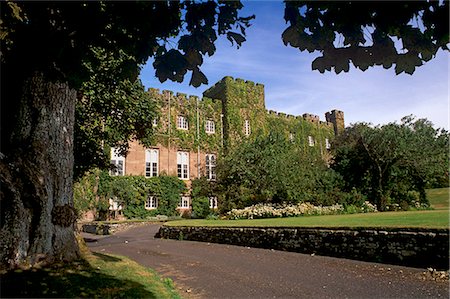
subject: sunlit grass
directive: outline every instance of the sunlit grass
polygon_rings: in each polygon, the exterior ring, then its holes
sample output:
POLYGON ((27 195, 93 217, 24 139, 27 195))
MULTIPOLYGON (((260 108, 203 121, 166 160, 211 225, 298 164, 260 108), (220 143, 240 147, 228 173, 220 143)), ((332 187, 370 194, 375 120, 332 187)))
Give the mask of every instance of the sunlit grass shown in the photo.
POLYGON ((185 220, 168 222, 166 225, 173 226, 219 226, 242 227, 248 226, 267 227, 366 227, 413 227, 436 228, 449 228, 449 214, 448 210, 424 210, 422 211, 394 212, 383 212, 362 214, 340 215, 310 216, 306 216, 283 218, 278 218, 243 220, 185 220))
POLYGON ((303 216, 297 217, 242 220, 182 220, 169 222, 165 225, 174 226, 219 226, 242 227, 248 226, 267 227, 368 227, 388 227, 445 228, 449 228, 449 188, 440 188, 427 190, 427 195, 434 210, 430 210, 391 212, 384 212, 360 214, 340 215, 312 216, 303 216))
POLYGON ((90 253, 88 249, 82 245, 83 259, 72 263, 55 265, 39 269, 11 271, 1 276, 1 297, 38 297, 77 298, 180 298, 170 279, 164 279, 158 276, 153 270, 146 268, 127 258, 110 254, 90 253))
POLYGON ((443 209, 448 210, 449 208, 449 196, 450 196, 449 192, 450 188, 439 188, 435 189, 432 189, 426 190, 427 196, 430 202, 431 206, 435 209, 443 209))

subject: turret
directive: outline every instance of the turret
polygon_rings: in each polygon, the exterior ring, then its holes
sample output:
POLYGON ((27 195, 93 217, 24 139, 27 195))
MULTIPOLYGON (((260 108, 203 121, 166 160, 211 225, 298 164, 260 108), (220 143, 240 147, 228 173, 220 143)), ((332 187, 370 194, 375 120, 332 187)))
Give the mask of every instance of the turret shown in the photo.
POLYGON ((329 112, 325 113, 326 121, 333 124, 335 135, 337 135, 343 131, 345 127, 344 118, 344 112, 339 110, 336 110, 336 109, 329 112))

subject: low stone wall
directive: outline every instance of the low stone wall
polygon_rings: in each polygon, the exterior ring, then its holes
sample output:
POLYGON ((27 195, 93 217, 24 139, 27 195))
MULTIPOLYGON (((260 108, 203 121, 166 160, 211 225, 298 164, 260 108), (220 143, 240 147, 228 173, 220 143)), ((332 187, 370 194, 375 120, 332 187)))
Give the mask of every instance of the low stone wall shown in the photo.
POLYGON ((438 269, 449 269, 449 229, 424 229, 362 228, 278 228, 274 227, 268 228, 244 227, 239 228, 225 227, 182 227, 162 226, 157 236, 162 238, 208 242, 273 249, 346 258, 375 262, 395 264, 424 268, 430 267, 438 269))

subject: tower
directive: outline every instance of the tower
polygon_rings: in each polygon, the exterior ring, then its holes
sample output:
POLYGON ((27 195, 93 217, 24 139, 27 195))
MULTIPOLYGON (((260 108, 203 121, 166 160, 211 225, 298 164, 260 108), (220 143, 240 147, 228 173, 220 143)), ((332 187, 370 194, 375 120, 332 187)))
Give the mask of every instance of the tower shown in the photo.
POLYGON ((335 135, 337 135, 343 131, 345 127, 344 118, 344 112, 339 110, 337 110, 335 109, 330 112, 325 113, 326 121, 332 123, 334 128, 335 135))
POLYGON ((235 144, 239 144, 239 142, 254 135, 258 130, 264 129, 266 113, 264 95, 264 85, 250 81, 246 81, 238 78, 237 79, 227 76, 203 93, 205 97, 221 100, 222 104, 222 108, 224 135, 224 150, 235 144))

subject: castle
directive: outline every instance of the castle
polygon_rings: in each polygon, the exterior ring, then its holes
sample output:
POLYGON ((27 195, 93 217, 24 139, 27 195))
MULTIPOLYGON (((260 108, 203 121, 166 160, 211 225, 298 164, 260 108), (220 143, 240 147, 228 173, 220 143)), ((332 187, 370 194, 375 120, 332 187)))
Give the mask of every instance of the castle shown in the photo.
MULTIPOLYGON (((225 154, 229 148, 247 138, 251 138, 257 134, 267 133, 274 127, 283 128, 288 138, 304 150, 320 155, 325 159, 329 159, 330 142, 335 135, 344 129, 344 116, 342 111, 334 110, 325 114, 326 121, 321 121, 317 115, 307 114, 296 116, 265 109, 264 85, 230 77, 225 77, 203 93, 203 98, 177 93, 165 90, 161 93, 156 89, 149 89, 149 93, 156 100, 159 111, 159 118, 154 120, 153 125, 155 130, 154 145, 150 148, 145 148, 137 142, 132 142, 127 157, 121 157, 111 150, 111 161, 116 167, 111 175, 142 175, 148 177, 157 176, 162 173, 176 176, 185 181, 189 188, 192 179, 205 176, 210 180, 216 179, 215 166, 218 156, 225 154)), ((179 209, 190 209, 190 197, 182 195, 180 199, 179 209)), ((144 206, 148 209, 153 209, 157 207, 157 200, 150 198, 144 206)), ((210 198, 210 208, 217 208, 217 200, 210 198)))

